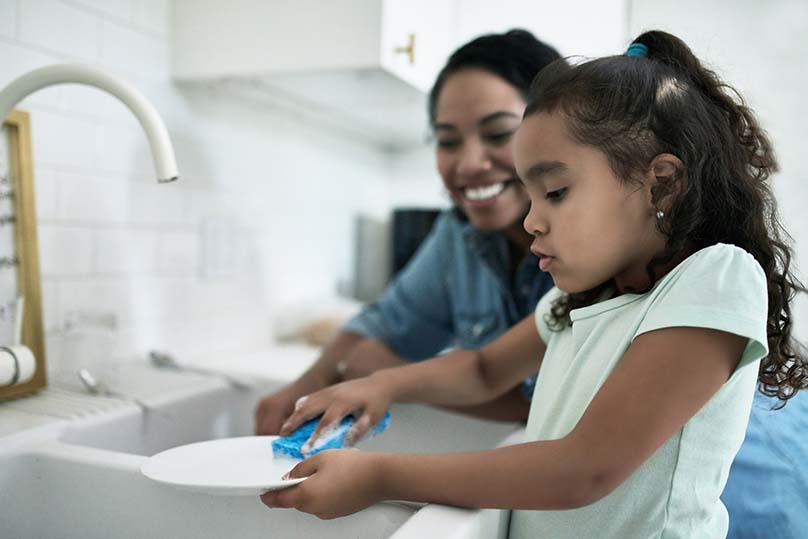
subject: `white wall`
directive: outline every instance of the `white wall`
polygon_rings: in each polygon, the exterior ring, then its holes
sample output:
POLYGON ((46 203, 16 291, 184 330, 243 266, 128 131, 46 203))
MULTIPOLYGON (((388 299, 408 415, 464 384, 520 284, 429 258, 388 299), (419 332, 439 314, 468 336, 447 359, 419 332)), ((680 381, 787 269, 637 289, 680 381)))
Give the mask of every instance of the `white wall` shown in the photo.
POLYGON ((135 84, 153 102, 166 121, 176 149, 181 178, 178 183, 158 186, 144 135, 131 113, 113 98, 92 88, 64 85, 41 90, 16 107, 31 112, 45 318, 49 367, 57 378, 75 356, 97 349, 116 360, 140 357, 152 346, 186 354, 257 347, 270 338, 275 307, 291 301, 332 295, 352 279, 353 219, 358 212, 384 216, 388 208, 389 157, 370 147, 311 125, 289 113, 241 104, 199 90, 177 89, 170 80, 167 48, 168 4, 167 0, 0 0, 0 86, 30 69, 57 62, 82 62, 101 67, 135 84), (118 329, 104 329, 113 314, 118 329), (72 333, 64 332, 68 323, 79 325, 72 333))

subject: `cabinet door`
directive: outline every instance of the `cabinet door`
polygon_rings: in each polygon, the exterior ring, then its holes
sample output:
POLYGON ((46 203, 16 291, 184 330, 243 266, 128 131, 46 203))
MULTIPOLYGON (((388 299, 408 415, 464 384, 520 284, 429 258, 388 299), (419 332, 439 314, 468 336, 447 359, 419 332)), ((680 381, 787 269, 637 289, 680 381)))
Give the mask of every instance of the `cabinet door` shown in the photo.
POLYGON ((380 61, 383 68, 422 91, 429 91, 437 74, 447 59, 451 37, 453 3, 443 0, 383 0, 380 61))

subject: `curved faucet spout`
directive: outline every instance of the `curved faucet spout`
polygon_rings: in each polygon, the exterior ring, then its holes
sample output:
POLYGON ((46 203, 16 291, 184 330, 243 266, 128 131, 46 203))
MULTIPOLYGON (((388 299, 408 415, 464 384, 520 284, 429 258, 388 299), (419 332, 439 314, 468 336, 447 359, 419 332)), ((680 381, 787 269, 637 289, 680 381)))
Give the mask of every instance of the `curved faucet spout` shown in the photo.
POLYGON ((154 107, 139 91, 129 84, 100 70, 87 66, 75 64, 56 64, 31 71, 15 79, 0 91, 0 119, 4 118, 20 100, 39 89, 56 84, 71 83, 89 85, 105 91, 116 97, 132 111, 146 133, 155 165, 159 182, 168 182, 178 179, 178 174, 173 147, 164 124, 154 107))

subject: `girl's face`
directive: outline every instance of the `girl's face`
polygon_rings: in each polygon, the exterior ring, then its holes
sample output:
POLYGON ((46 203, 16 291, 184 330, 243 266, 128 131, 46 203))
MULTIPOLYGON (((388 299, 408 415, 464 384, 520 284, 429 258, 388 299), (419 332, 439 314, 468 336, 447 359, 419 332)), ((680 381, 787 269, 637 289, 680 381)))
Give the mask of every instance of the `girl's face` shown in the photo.
POLYGON ((449 76, 440 92, 436 105, 435 125, 437 164, 439 172, 452 199, 465 213, 473 225, 483 230, 503 230, 521 221, 529 206, 528 196, 516 176, 513 159, 512 139, 520 123, 525 106, 525 102, 518 90, 498 76, 482 69, 463 69, 449 76))
POLYGON ((650 189, 654 176, 650 171, 641 184, 621 181, 612 171, 605 153, 593 147, 577 143, 568 135, 563 114, 537 113, 524 120, 515 138, 515 159, 516 167, 530 197, 531 207, 523 226, 534 238, 531 249, 540 259, 540 269, 551 273, 557 287, 568 293, 585 291, 612 279, 620 292, 628 288, 643 289, 649 281, 645 269, 652 257, 664 248, 665 238, 655 227, 656 209, 652 203, 650 189))

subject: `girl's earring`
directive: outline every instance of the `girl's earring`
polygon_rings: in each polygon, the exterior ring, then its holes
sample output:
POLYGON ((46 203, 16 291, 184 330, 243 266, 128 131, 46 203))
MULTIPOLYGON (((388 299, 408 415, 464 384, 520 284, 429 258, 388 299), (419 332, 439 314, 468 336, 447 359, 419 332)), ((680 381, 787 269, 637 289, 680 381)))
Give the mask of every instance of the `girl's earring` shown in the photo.
POLYGON ((659 210, 656 213, 656 218, 659 222, 660 221, 664 218, 665 215, 663 211, 659 210))

